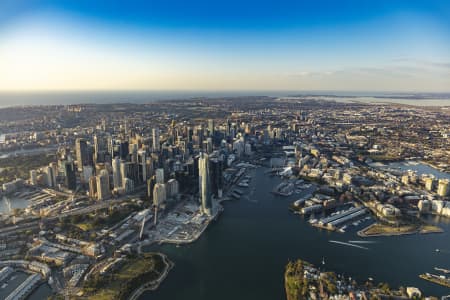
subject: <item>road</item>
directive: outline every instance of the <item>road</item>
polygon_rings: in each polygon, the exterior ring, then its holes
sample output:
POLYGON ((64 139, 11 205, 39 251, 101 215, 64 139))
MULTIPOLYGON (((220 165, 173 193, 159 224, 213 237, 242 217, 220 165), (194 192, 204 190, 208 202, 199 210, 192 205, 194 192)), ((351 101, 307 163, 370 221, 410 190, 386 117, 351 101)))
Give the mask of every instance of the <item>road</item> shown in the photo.
POLYGON ((21 224, 5 227, 0 229, 0 237, 6 235, 14 234, 19 231, 34 229, 38 227, 40 221, 53 221, 62 218, 78 215, 87 214, 99 209, 103 209, 108 207, 111 205, 128 201, 136 197, 134 196, 128 195, 123 197, 115 199, 107 200, 95 203, 86 207, 76 209, 60 214, 53 216, 42 217, 38 220, 33 216, 33 221, 21 224))

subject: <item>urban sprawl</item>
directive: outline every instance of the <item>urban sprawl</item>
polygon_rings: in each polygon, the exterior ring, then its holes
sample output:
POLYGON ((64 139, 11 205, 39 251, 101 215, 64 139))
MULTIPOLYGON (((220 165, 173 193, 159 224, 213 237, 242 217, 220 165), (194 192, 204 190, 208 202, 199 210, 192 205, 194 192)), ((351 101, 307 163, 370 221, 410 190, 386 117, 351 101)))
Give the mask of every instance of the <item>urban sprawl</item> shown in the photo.
MULTIPOLYGON (((13 107, 0 109, 0 196, 6 207, 0 215, 0 286, 6 285, 17 272, 28 273, 23 282, 8 295, 6 299, 24 299, 43 283, 47 281, 55 298, 88 299, 103 296, 107 298, 136 299, 144 289, 156 289, 174 265, 165 254, 145 251, 151 245, 164 243, 183 244, 194 242, 221 215, 223 201, 232 200, 238 201, 252 179, 248 171, 261 167, 268 176, 283 177, 282 183, 273 186, 273 192, 281 197, 298 194, 298 199, 285 208, 305 216, 310 225, 322 230, 344 232, 355 223, 368 223, 357 234, 361 237, 409 234, 438 234, 443 229, 426 221, 428 215, 450 218, 449 178, 395 167, 390 163, 400 162, 412 166, 423 164, 443 173, 450 173, 450 109, 443 107, 420 107, 380 103, 341 102, 302 96, 280 98, 254 97, 176 100, 143 104, 74 105, 13 107), (25 201, 25 207, 16 208, 15 201, 25 201)), ((287 299, 405 299, 425 297, 418 288, 410 287, 394 291, 375 284, 358 285, 299 260, 286 265, 285 285, 287 299)), ((449 269, 439 269, 416 275, 432 283, 450 287, 449 269)))

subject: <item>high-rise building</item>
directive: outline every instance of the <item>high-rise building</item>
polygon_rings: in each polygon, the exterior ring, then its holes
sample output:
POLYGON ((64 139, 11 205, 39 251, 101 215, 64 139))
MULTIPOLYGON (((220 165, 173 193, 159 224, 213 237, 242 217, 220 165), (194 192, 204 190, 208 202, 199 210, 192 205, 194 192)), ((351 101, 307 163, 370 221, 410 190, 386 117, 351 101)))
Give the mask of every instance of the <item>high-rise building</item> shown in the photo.
POLYGON ((137 163, 138 157, 138 144, 134 143, 133 143, 129 145, 129 150, 131 154, 131 162, 136 163, 137 163))
POLYGON ((55 162, 51 162, 49 165, 49 166, 52 170, 52 180, 53 186, 56 186, 57 184, 57 177, 59 173, 59 171, 58 164, 55 162))
POLYGON ((437 192, 439 196, 444 197, 448 195, 449 191, 449 180, 447 179, 439 179, 438 185, 438 189, 437 192))
POLYGON ((110 154, 108 152, 108 139, 103 136, 96 135, 95 134, 93 138, 94 142, 94 156, 93 154, 94 159, 94 163, 103 162, 107 161, 107 155, 109 158, 110 154))
POLYGON ((167 181, 166 187, 167 191, 166 194, 168 198, 172 198, 177 196, 179 193, 179 184, 177 180, 175 179, 171 179, 167 181))
POLYGON ((120 164, 121 178, 122 187, 124 187, 125 179, 126 178, 132 179, 134 182, 138 182, 139 181, 138 170, 138 165, 131 162, 126 162, 122 161, 120 164))
POLYGON ((209 164, 209 156, 205 153, 201 152, 198 162, 199 168, 199 189, 202 212, 208 215, 212 215, 212 207, 211 188, 209 164))
POLYGON ((129 143, 128 141, 124 141, 119 144, 119 155, 121 159, 126 160, 128 156, 129 152, 129 143))
POLYGON ((109 198, 110 194, 109 183, 109 175, 107 170, 103 169, 97 177, 97 199, 99 200, 103 200, 109 198))
POLYGON ((147 160, 146 151, 144 150, 139 150, 137 153, 137 162, 139 165, 139 173, 140 181, 144 183, 146 183, 147 177, 147 160))
POLYGON ((211 157, 210 160, 210 168, 211 188, 211 192, 216 198, 220 198, 222 197, 223 189, 223 173, 222 173, 224 161, 223 162, 223 157, 211 157))
POLYGON ((30 184, 33 185, 37 185, 37 171, 35 170, 31 170, 30 173, 30 184))
POLYGON ((56 181, 54 179, 54 172, 52 167, 48 166, 44 168, 44 172, 46 176, 46 183, 48 187, 55 187, 56 185, 56 181))
POLYGON ((426 178, 425 179, 425 186, 426 190, 431 191, 433 190, 434 183, 434 179, 432 177, 428 177, 426 178))
POLYGON ((89 150, 86 140, 81 138, 77 138, 75 143, 75 147, 77 160, 78 169, 80 170, 85 166, 92 165, 92 156, 89 150))
POLYGON ((166 201, 166 188, 165 184, 157 183, 156 183, 154 187, 153 194, 153 202, 154 206, 158 207, 159 206, 166 201))
MULTIPOLYGON (((66 161, 64 165, 65 185, 69 190, 76 190, 76 177, 75 166, 73 162, 66 161)), ((52 176, 48 176, 49 178, 53 178, 53 174, 50 175, 52 176)), ((53 179, 51 179, 52 185, 50 186, 53 186, 53 179)), ((49 171, 52 168, 48 168, 49 171)))
POLYGON ((227 119, 226 123, 226 127, 225 131, 226 130, 225 134, 226 136, 230 136, 231 134, 231 127, 232 125, 230 120, 228 119, 227 119))
POLYGON ((115 157, 112 162, 113 176, 113 184, 115 189, 117 189, 123 186, 122 183, 121 164, 119 157, 115 157))
POLYGON ((126 178, 123 186, 124 186, 125 191, 126 193, 130 193, 134 191, 134 181, 128 178, 126 178))
POLYGON ((208 154, 211 154, 213 151, 213 142, 211 137, 208 137, 205 142, 206 142, 206 147, 205 149, 208 154))
POLYGON ((147 180, 147 194, 148 198, 152 198, 153 196, 153 192, 154 186, 156 183, 156 181, 155 176, 153 176, 147 180))
POLYGON ((88 183, 91 176, 92 176, 93 172, 93 168, 94 167, 85 165, 84 167, 83 165, 82 173, 81 171, 80 178, 82 183, 88 183))
POLYGON ((214 121, 213 119, 209 119, 208 122, 208 128, 209 136, 214 136, 214 121))
POLYGON ((161 184, 165 182, 165 178, 164 169, 162 168, 158 168, 158 170, 157 168, 155 172, 156 178, 156 183, 160 183, 161 184))
POLYGON ((95 176, 91 176, 91 178, 89 180, 89 196, 91 199, 95 199, 97 196, 97 177, 95 176))
POLYGON ((152 137, 153 147, 153 151, 157 152, 160 151, 160 132, 158 128, 153 128, 152 131, 152 137))

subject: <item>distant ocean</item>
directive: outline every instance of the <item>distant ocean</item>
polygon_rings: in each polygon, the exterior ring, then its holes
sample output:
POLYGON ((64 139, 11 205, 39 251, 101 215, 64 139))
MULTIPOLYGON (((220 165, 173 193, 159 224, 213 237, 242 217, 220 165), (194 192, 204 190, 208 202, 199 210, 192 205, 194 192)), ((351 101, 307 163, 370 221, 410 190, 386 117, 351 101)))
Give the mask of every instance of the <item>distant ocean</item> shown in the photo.
POLYGON ((380 102, 399 103, 423 106, 450 106, 450 94, 410 94, 367 92, 319 91, 208 91, 81 91, 72 92, 0 92, 0 108, 12 106, 43 105, 95 104, 120 103, 148 103, 163 100, 169 100, 188 99, 202 97, 210 97, 214 98, 227 97, 250 96, 266 96, 283 97, 295 95, 301 95, 322 96, 321 98, 325 100, 333 100, 346 102, 353 101, 358 101, 368 103, 380 102))

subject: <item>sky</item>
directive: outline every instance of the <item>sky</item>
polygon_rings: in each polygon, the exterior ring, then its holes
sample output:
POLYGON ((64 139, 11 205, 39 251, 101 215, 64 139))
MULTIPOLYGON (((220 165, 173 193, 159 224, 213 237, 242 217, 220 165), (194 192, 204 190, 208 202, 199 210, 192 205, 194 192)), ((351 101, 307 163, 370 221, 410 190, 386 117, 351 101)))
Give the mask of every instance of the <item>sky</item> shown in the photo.
POLYGON ((64 0, 1 0, 0 5, 0 91, 129 90, 187 90, 236 91, 240 90, 345 91, 446 92, 450 92, 450 0, 312 0, 308 1, 282 0, 275 1, 215 0, 108 1, 64 0))

